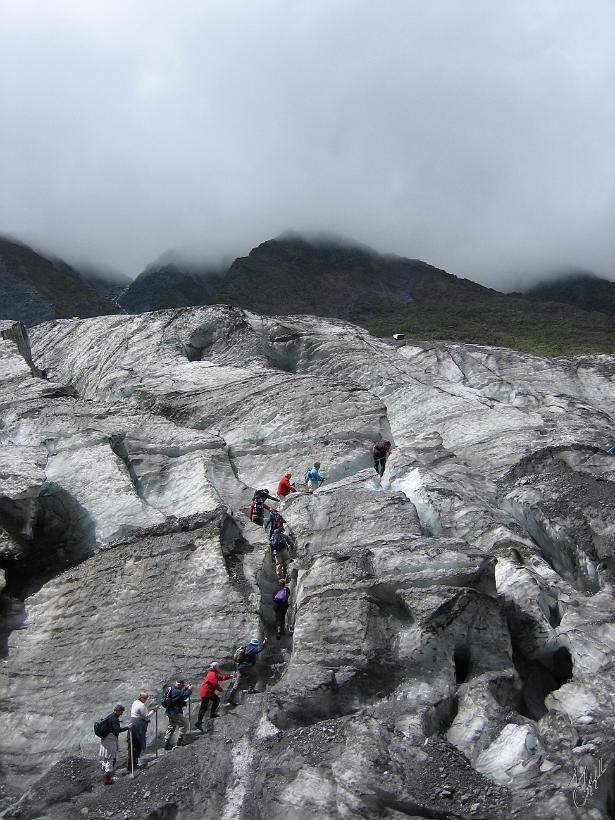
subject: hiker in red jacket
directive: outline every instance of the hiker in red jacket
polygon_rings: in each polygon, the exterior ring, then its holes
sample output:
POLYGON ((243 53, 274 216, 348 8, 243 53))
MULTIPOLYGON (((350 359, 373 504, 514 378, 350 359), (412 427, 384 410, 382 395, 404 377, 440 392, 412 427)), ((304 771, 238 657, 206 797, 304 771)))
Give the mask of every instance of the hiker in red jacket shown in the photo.
POLYGON ((235 676, 228 674, 223 674, 219 672, 219 664, 216 662, 212 662, 199 692, 201 698, 201 702, 197 720, 195 726, 198 730, 202 732, 202 723, 210 701, 212 703, 210 717, 211 719, 217 717, 217 712, 220 702, 220 698, 215 691, 223 692, 224 691, 219 682, 225 680, 231 679, 235 676))
POLYGON ((278 485, 276 494, 280 497, 285 497, 291 493, 297 492, 296 487, 290 481, 292 474, 290 471, 287 471, 280 481, 278 485))

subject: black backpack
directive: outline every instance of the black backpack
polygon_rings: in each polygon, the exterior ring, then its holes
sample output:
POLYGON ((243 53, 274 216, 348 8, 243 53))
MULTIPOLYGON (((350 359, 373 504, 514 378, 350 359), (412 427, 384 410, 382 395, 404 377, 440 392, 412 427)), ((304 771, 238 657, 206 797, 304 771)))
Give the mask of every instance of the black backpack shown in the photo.
POLYGON ((276 511, 272 511, 270 515, 269 524, 271 528, 272 534, 274 530, 283 530, 283 526, 285 522, 283 518, 280 513, 276 511))
POLYGON ((261 518, 264 516, 264 502, 261 496, 257 496, 255 495, 254 499, 253 516, 261 518))
POLYGON ((274 530, 274 532, 270 540, 270 544, 272 549, 278 549, 284 547, 287 543, 287 539, 284 533, 281 529, 274 530))
POLYGON ((169 686, 165 691, 163 699, 161 704, 164 709, 169 709, 179 705, 182 700, 178 698, 172 699, 170 696, 171 692, 174 687, 169 686))
POLYGON ((111 730, 109 725, 108 716, 103 718, 99 719, 94 722, 94 731, 95 735, 102 739, 103 739, 109 734, 111 730))

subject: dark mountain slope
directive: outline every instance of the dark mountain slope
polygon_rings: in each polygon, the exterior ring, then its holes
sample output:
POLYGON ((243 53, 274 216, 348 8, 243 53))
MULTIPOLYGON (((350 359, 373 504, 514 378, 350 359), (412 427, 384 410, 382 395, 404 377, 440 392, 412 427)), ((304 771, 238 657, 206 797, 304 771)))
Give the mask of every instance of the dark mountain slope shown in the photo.
POLYGON ((236 259, 229 269, 219 294, 219 301, 251 309, 264 314, 287 313, 310 313, 364 322, 401 302, 419 301, 429 297, 447 298, 460 286, 470 289, 487 290, 478 285, 462 280, 420 261, 379 254, 368 248, 336 241, 312 242, 295 236, 267 241, 251 251, 248 256, 236 259))
POLYGON ((151 265, 140 274, 120 296, 118 302, 128 313, 137 313, 168 308, 176 308, 216 303, 220 284, 220 275, 209 271, 191 271, 180 267, 176 264, 166 264, 161 266, 151 265))
POLYGON ((589 311, 598 311, 604 313, 615 314, 615 283, 592 274, 583 272, 567 274, 551 281, 541 283, 529 289, 526 294, 534 299, 564 303, 589 311))
POLYGON ((86 280, 75 270, 60 260, 53 260, 40 255, 27 246, 0 236, 0 318, 18 320, 29 326, 55 318, 86 317, 118 313, 118 307, 101 295, 91 283, 86 280))

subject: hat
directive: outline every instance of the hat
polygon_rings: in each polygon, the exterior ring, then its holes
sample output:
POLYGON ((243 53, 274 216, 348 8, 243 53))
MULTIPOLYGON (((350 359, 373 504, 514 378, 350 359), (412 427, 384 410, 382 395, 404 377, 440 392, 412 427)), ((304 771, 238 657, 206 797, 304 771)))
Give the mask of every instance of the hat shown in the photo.
POLYGON ((113 711, 116 712, 123 712, 125 711, 125 707, 121 704, 117 704, 114 708, 113 711))
POLYGON ((214 662, 210 663, 210 669, 219 669, 219 663, 217 662, 214 662))
POLYGON ((184 685, 185 681, 183 679, 179 678, 177 678, 176 682, 181 685, 184 685))
POLYGON ((256 638, 254 638, 250 640, 250 644, 255 646, 260 644, 260 641, 256 638))

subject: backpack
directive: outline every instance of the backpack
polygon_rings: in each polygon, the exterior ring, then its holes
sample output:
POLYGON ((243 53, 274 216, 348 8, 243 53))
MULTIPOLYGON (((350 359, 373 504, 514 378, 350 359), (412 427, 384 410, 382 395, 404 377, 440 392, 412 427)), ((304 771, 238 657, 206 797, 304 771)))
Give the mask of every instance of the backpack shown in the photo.
POLYGON ((235 651, 233 656, 233 660, 235 664, 241 663, 245 658, 245 646, 239 646, 235 651))
POLYGON ((270 515, 269 522, 270 527, 271 525, 271 531, 278 530, 283 531, 284 520, 280 513, 276 511, 272 511, 270 515))
POLYGON ((94 723, 94 731, 95 735, 102 739, 103 739, 111 732, 108 721, 108 717, 107 717, 96 720, 94 723))
POLYGON ((284 587, 277 591, 274 597, 274 601, 283 602, 287 601, 289 595, 289 591, 287 587, 284 587))
POLYGON ((307 484, 310 478, 311 468, 308 468, 305 473, 304 476, 304 483, 307 484))
POLYGON ((270 540, 270 544, 273 549, 277 549, 286 546, 287 541, 286 537, 284 533, 281 529, 274 530, 274 532, 270 540))
POLYGON ((252 522, 256 518, 262 524, 265 513, 265 509, 264 502, 260 495, 258 496, 255 495, 253 500, 255 505, 252 508, 252 522))
POLYGON ((381 458, 385 456, 385 447, 384 442, 373 444, 372 451, 374 458, 381 458))
POLYGON ((170 696, 171 692, 174 687, 169 686, 165 691, 163 699, 160 705, 165 709, 169 709, 178 706, 182 699, 178 698, 172 699, 170 696))

